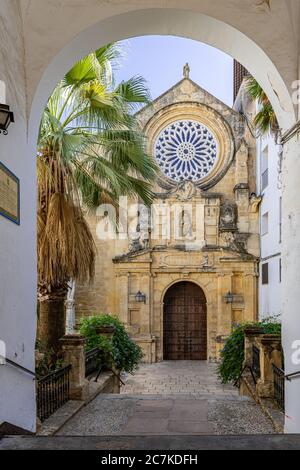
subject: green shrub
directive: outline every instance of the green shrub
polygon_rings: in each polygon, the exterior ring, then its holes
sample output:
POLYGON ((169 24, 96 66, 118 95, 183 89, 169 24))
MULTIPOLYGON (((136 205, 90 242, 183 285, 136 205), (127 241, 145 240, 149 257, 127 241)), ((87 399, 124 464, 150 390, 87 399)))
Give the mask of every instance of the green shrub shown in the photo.
POLYGON ((251 327, 262 327, 263 333, 268 334, 281 334, 281 323, 276 322, 274 318, 264 319, 264 322, 242 324, 235 327, 233 332, 227 340, 221 354, 221 362, 218 369, 219 375, 223 384, 232 382, 235 383, 238 379, 242 370, 244 359, 244 347, 245 329, 251 327))
POLYGON ((132 340, 127 332, 123 323, 116 317, 106 314, 81 319, 80 324, 80 333, 85 336, 87 341, 85 349, 90 350, 97 347, 101 350, 103 360, 107 365, 112 363, 119 370, 131 373, 137 368, 143 356, 141 348, 132 340), (112 326, 116 329, 112 340, 100 335, 96 332, 99 327, 105 327, 108 326, 112 326))

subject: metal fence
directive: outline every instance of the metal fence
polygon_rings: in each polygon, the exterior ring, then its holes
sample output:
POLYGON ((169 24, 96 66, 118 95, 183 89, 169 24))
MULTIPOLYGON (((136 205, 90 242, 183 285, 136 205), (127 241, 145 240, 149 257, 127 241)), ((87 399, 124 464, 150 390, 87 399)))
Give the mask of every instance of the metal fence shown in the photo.
POLYGON ((48 375, 37 381, 37 415, 41 422, 45 421, 49 417, 69 400, 69 393, 70 385, 69 376, 71 365, 69 365, 58 370, 48 375))
POLYGON ((285 411, 285 373, 284 371, 273 364, 274 386, 274 396, 275 400, 282 411, 285 411))
POLYGON ((85 376, 87 377, 93 373, 99 370, 100 364, 99 356, 100 350, 99 348, 94 348, 86 353, 85 364, 85 376))
POLYGON ((254 374, 258 377, 260 377, 261 373, 260 366, 260 349, 255 346, 253 346, 252 355, 252 367, 254 374))

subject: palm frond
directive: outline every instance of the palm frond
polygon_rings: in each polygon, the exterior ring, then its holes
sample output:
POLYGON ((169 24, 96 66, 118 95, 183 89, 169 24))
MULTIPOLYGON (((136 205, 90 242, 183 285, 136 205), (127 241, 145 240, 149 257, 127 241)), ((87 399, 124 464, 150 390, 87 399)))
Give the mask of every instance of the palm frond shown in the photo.
POLYGON ((38 215, 39 227, 39 248, 38 255, 39 277, 39 283, 43 285, 55 285, 71 278, 82 280, 92 279, 94 274, 95 254, 96 251, 93 237, 80 209, 74 205, 72 201, 65 195, 60 193, 54 193, 51 197, 49 204, 46 222, 44 223, 41 214, 38 215))
POLYGON ((116 89, 116 94, 120 97, 121 101, 127 105, 129 110, 134 111, 140 108, 140 105, 143 104, 143 105, 147 104, 151 101, 151 97, 146 82, 144 78, 140 76, 136 76, 126 81, 121 82, 116 89))
POLYGON ((253 121, 255 126, 263 135, 278 130, 278 123, 276 115, 267 95, 259 84, 253 76, 248 76, 246 84, 246 89, 252 99, 257 102, 260 108, 253 121))
POLYGON ((83 215, 82 203, 89 208, 95 208, 105 201, 117 206, 119 196, 128 195, 149 204, 153 198, 151 183, 156 176, 157 167, 146 151, 145 139, 138 129, 137 122, 132 110, 151 99, 144 78, 135 77, 115 87, 113 71, 121 52, 119 43, 100 48, 77 63, 57 86, 49 100, 41 121, 38 144, 38 256, 39 284, 51 290, 55 286, 65 286, 69 279, 89 280, 93 276, 95 257, 95 248, 92 235, 83 215))

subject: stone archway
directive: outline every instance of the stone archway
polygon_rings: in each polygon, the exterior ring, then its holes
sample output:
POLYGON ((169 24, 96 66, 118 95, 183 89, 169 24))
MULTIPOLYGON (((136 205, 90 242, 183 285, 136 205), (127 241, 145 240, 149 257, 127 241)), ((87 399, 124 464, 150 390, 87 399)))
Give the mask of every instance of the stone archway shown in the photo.
MULTIPOLYGON (((42 110, 46 101, 56 84, 72 65, 84 55, 106 43, 137 36, 156 34, 186 37, 203 42, 217 48, 230 55, 244 65, 264 89, 269 97, 283 131, 290 129, 296 123, 296 110, 293 103, 284 67, 278 68, 266 48, 261 47, 261 41, 252 38, 244 33, 245 29, 236 24, 232 26, 218 15, 208 15, 197 11, 167 8, 151 8, 116 14, 89 25, 86 29, 81 30, 69 43, 65 43, 44 69, 42 76, 34 91, 30 93, 28 99, 32 104, 29 122, 29 146, 33 155, 42 110)), ((295 336, 295 328, 289 325, 289 320, 293 325, 297 320, 297 312, 298 298, 294 294, 294 284, 293 280, 299 277, 299 273, 294 273, 284 260, 288 258, 290 252, 296 252, 299 248, 298 238, 285 237, 283 232, 283 284, 286 295, 283 315, 284 329, 283 341, 289 359, 292 352, 291 346, 299 336, 295 336), (291 251, 285 240, 290 240, 295 248, 291 251), (287 309, 292 302, 293 309, 287 309)), ((300 171, 300 162, 297 141, 293 140, 286 143, 284 148, 285 160, 290 166, 293 162, 298 171, 288 172, 284 167, 283 176, 283 183, 289 187, 288 194, 283 194, 284 230, 289 227, 289 214, 295 209, 295 200, 292 196, 293 190, 298 187, 298 175, 300 171)), ((287 384, 287 407, 290 415, 295 416, 294 408, 295 398, 299 390, 293 384, 287 384)), ((297 429, 300 414, 300 408, 296 407, 297 424, 288 425, 290 429, 297 429)), ((287 364, 288 370, 293 370, 294 366, 290 360, 287 364)), ((298 205, 295 212, 300 213, 298 205)))
POLYGON ((163 356, 164 360, 207 360, 207 306, 205 294, 201 288, 192 282, 183 281, 172 285, 167 291, 164 298, 164 313, 163 328, 164 332, 163 349, 163 356))
MULTIPOLYGON (((270 97, 280 123, 285 132, 296 122, 296 113, 291 96, 291 82, 298 79, 297 59, 299 52, 295 32, 297 25, 297 10, 287 1, 275 1, 275 14, 268 11, 255 13, 254 2, 248 1, 244 6, 237 0, 186 2, 184 11, 177 0, 173 0, 159 9, 157 1, 145 0, 138 5, 134 2, 95 2, 87 9, 87 2, 82 2, 83 11, 78 12, 80 1, 74 6, 71 1, 56 6, 54 2, 26 1, 19 12, 19 2, 5 2, 3 24, 9 26, 12 34, 8 34, 0 50, 2 56, 1 79, 9 85, 7 99, 13 103, 18 122, 6 140, 1 142, 3 159, 9 162, 22 181, 22 225, 17 231, 8 226, 1 226, 2 242, 1 264, 6 267, 1 274, 1 289, 5 294, 1 324, 3 338, 8 340, 10 354, 19 354, 20 361, 31 369, 34 365, 34 341, 36 321, 35 295, 36 281, 35 219, 36 215, 35 174, 35 159, 36 141, 42 109, 56 84, 73 63, 95 48, 112 41, 145 34, 167 34, 187 37, 201 41, 221 49, 239 61, 254 75, 270 97), (21 293, 16 297, 11 285, 18 285, 21 293), (20 327, 16 333, 15 324, 20 327), (23 151, 20 159, 20 147, 23 151), (285 40, 282 44, 283 32, 285 40)), ((299 341, 299 292, 297 288, 300 278, 300 243, 298 235, 300 228, 300 203, 297 197, 300 171, 299 147, 296 134, 284 147, 285 165, 283 179, 285 191, 283 202, 284 221, 283 248, 283 288, 285 292, 284 317, 284 339, 287 361, 286 368, 289 372, 296 366, 290 359, 294 351, 291 347, 299 341)), ((31 380, 3 368, 1 372, 1 397, 4 397, 5 418, 27 429, 35 430, 35 409, 34 386, 31 380), (26 406, 22 405, 26 396, 26 406)), ((287 384, 287 415, 293 418, 286 421, 289 432, 299 432, 300 424, 299 389, 295 381, 287 384)))

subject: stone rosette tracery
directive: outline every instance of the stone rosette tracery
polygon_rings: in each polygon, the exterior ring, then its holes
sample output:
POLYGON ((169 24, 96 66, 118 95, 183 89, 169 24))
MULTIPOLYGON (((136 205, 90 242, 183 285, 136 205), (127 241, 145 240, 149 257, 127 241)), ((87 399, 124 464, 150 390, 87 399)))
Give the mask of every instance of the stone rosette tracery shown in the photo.
POLYGON ((210 129, 200 122, 186 119, 177 121, 170 124, 161 131, 156 140, 155 147, 155 158, 163 174, 168 178, 179 183, 185 181, 191 181, 196 183, 207 177, 213 170, 216 164, 218 157, 218 146, 217 141, 210 129))

